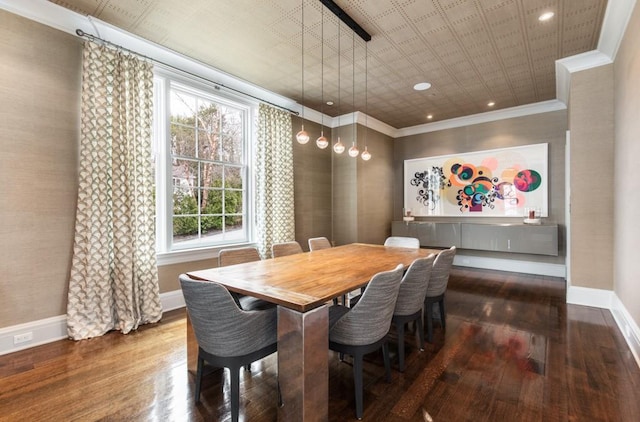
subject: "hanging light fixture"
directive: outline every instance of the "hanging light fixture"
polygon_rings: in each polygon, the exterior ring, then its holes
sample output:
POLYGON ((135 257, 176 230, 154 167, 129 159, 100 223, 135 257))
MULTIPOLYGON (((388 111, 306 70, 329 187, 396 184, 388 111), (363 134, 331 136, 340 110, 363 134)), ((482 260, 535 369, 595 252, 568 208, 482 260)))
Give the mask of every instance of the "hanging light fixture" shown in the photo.
POLYGON ((371 159, 371 155, 369 151, 367 146, 368 134, 368 89, 367 91, 368 85, 368 46, 365 42, 365 150, 362 152, 361 157, 365 162, 371 159))
POLYGON ((296 139, 298 143, 302 144, 306 144, 310 139, 309 134, 305 131, 304 126, 304 34, 305 30, 304 23, 304 0, 302 0, 302 6, 301 10, 302 20, 302 31, 301 35, 302 53, 302 60, 301 58, 302 66, 302 85, 301 89, 302 99, 302 120, 301 129, 296 135, 296 139))
POLYGON ((353 113, 352 111, 353 119, 353 139, 351 148, 348 151, 348 155, 353 158, 357 157, 359 155, 359 151, 357 147, 357 137, 356 128, 357 124, 355 110, 356 109, 355 104, 355 32, 352 32, 352 105, 353 113))
POLYGON ((323 149, 327 148, 329 144, 329 140, 325 137, 323 132, 324 126, 324 115, 323 111, 324 101, 324 8, 322 8, 321 31, 321 132, 320 136, 316 139, 316 144, 318 148, 323 149))
MULTIPOLYGON (((341 56, 340 43, 341 39, 340 34, 340 27, 341 25, 339 21, 338 24, 338 82, 338 132, 340 127, 341 100, 340 83, 340 79, 341 73, 340 68, 341 56)), ((338 133, 337 142, 333 147, 334 152, 338 154, 342 154, 344 152, 345 148, 344 144, 341 141, 339 134, 338 133)))

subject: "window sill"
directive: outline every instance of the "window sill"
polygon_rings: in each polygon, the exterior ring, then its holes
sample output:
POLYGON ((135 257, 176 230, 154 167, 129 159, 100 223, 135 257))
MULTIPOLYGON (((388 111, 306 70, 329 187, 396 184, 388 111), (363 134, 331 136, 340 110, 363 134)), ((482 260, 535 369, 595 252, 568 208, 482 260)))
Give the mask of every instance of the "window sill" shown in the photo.
POLYGON ((238 243, 238 244, 192 249, 174 251, 170 252, 157 253, 156 256, 157 266, 163 266, 210 259, 217 259, 219 250, 230 248, 236 248, 250 246, 257 246, 253 243, 238 243))

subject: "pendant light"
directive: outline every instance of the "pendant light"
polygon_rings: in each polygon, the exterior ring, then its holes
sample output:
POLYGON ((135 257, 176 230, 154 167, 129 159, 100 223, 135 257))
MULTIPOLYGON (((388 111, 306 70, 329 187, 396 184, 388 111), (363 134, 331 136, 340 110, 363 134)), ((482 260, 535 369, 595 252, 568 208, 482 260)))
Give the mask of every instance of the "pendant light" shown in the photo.
POLYGON ((327 148, 329 144, 329 140, 325 137, 323 132, 324 126, 324 115, 323 111, 324 101, 324 7, 322 7, 321 30, 321 131, 320 136, 316 139, 316 144, 318 148, 323 149, 327 148))
POLYGON ((359 155, 359 151, 357 147, 357 136, 356 129, 357 123, 355 111, 356 107, 355 106, 355 32, 352 32, 352 98, 353 132, 353 139, 351 148, 348 151, 348 155, 353 158, 357 157, 359 155))
POLYGON ((368 130, 368 89, 367 91, 368 85, 368 46, 365 41, 365 150, 362 152, 361 157, 365 162, 371 159, 371 155, 367 148, 368 130))
POLYGON ((306 144, 310 139, 309 134, 305 131, 304 126, 304 63, 304 34, 305 30, 304 23, 304 0, 302 0, 302 6, 301 10, 302 18, 302 31, 301 35, 302 53, 302 60, 301 58, 302 66, 302 85, 301 89, 302 99, 302 120, 301 129, 296 135, 296 139, 298 143, 302 144, 306 144))
MULTIPOLYGON (((340 125, 341 102, 340 81, 341 72, 340 69, 341 56, 340 43, 341 39, 340 32, 340 28, 341 24, 338 21, 338 131, 339 133, 340 125)), ((338 133, 337 142, 333 147, 334 152, 338 154, 342 154, 344 152, 345 148, 344 144, 341 141, 339 134, 338 133)))

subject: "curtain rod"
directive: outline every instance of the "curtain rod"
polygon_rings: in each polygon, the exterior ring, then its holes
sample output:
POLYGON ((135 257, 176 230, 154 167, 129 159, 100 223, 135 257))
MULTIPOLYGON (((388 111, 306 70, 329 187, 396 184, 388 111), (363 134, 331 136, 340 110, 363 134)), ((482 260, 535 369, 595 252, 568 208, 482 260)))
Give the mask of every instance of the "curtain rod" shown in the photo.
POLYGON ((217 87, 220 87, 259 101, 288 112, 297 116, 299 112, 287 108, 271 102, 262 99, 258 97, 209 79, 194 73, 182 69, 162 61, 150 57, 96 36, 85 32, 80 29, 76 29, 76 34, 80 37, 86 38, 92 41, 96 41, 96 40, 132 54, 162 65, 213 84, 217 87))

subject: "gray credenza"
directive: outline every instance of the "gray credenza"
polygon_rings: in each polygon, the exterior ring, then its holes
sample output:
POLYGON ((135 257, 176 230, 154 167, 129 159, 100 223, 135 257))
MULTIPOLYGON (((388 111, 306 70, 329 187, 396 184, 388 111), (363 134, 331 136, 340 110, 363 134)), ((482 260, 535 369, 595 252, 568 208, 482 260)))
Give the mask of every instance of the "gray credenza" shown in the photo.
POLYGON ((558 225, 531 225, 520 223, 471 223, 449 222, 432 222, 416 221, 410 222, 392 221, 392 235, 414 237, 419 239, 421 246, 430 247, 448 247, 455 246, 462 249, 466 249, 529 254, 551 255, 558 256, 558 225))

